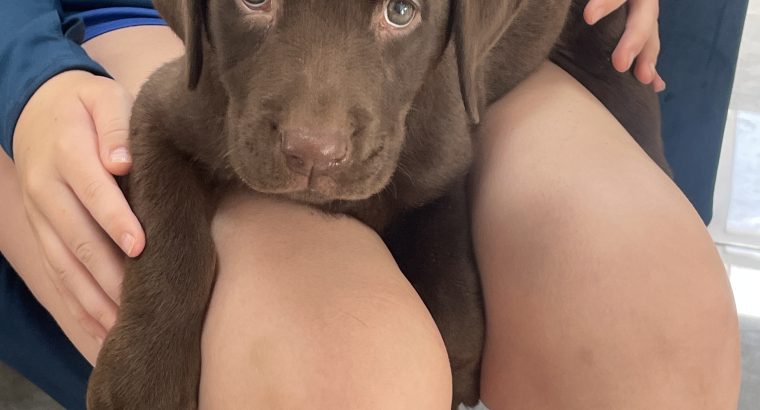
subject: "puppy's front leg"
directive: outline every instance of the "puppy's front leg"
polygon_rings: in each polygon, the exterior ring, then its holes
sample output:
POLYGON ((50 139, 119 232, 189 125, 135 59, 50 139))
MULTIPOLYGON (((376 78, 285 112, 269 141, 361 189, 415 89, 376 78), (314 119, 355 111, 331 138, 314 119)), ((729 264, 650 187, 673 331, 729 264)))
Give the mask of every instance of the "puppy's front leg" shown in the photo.
POLYGON ((460 403, 474 407, 479 398, 481 356, 484 342, 485 321, 481 288, 472 246, 465 179, 461 179, 454 184, 443 197, 399 218, 390 228, 385 238, 401 269, 417 291, 429 310, 440 331, 447 349, 452 370, 453 392, 452 409, 457 409, 460 403))
POLYGON ((202 327, 215 273, 215 254, 210 231, 210 220, 213 208, 209 193, 198 170, 168 143, 148 140, 138 131, 133 136, 134 171, 130 178, 129 195, 131 203, 146 232, 147 245, 141 257, 128 261, 118 320, 106 339, 91 377, 88 392, 88 409, 93 410, 120 409, 189 410, 197 408, 197 395, 200 372, 200 344, 202 327))

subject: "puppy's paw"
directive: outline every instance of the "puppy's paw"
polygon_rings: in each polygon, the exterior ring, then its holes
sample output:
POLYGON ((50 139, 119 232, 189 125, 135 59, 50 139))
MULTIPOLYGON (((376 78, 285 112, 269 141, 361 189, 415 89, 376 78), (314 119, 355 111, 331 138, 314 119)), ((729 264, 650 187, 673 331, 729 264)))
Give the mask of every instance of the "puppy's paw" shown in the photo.
POLYGON ((480 356, 469 360, 459 360, 455 359, 451 361, 453 377, 453 392, 452 409, 457 410, 460 403, 473 408, 480 400, 480 356))
POLYGON ((197 400, 200 362, 199 353, 191 349, 183 348, 180 343, 169 345, 159 340, 181 340, 164 334, 159 338, 152 334, 143 335, 132 326, 131 332, 126 332, 117 325, 108 336, 98 357, 98 361, 90 377, 87 396, 87 410, 193 410, 197 409, 197 400))

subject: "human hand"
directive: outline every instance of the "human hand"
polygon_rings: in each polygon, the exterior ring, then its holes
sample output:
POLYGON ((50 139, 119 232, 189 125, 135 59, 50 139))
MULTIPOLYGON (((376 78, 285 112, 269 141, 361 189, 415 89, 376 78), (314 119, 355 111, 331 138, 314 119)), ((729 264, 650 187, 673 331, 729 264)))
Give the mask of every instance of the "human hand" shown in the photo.
POLYGON ((613 65, 618 72, 627 72, 636 60, 634 75, 642 84, 653 84, 655 91, 659 92, 664 90, 666 85, 656 69, 656 64, 660 49, 658 18, 659 12, 659 0, 590 0, 584 11, 584 17, 587 23, 591 25, 595 24, 600 20, 628 2, 630 7, 625 31, 612 57, 613 65))
POLYGON ((14 155, 26 212, 40 247, 49 276, 72 314, 89 334, 102 341, 115 321, 123 274, 123 256, 112 243, 117 242, 127 256, 134 257, 141 253, 145 243, 144 233, 112 175, 124 175, 130 170, 131 160, 127 147, 128 125, 133 98, 116 81, 81 71, 67 71, 52 78, 42 85, 28 102, 19 119, 14 136, 14 155))

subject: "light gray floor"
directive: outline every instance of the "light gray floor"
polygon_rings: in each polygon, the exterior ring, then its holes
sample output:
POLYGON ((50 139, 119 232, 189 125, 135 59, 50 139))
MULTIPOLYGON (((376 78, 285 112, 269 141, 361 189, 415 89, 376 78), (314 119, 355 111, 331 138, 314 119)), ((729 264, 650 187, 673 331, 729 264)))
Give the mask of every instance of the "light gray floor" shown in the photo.
MULTIPOLYGON (((760 0, 750 0, 750 10, 748 14, 726 132, 715 200, 715 219, 709 228, 722 254, 730 275, 741 317, 744 379, 739 410, 760 410, 760 0)), ((12 370, 0 363, 0 410, 57 410, 61 407, 12 370)))
POLYGON ((30 383, 16 372, 0 362, 0 410, 58 410, 63 408, 39 390, 37 387, 30 383))

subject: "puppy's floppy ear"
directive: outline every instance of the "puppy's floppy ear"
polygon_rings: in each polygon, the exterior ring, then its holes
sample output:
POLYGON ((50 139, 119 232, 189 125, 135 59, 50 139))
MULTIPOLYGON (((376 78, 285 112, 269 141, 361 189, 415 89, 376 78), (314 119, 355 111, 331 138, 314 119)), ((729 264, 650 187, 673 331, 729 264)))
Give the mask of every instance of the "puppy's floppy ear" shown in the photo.
POLYGON ((485 98, 482 79, 483 75, 482 65, 489 53, 508 28, 522 3, 530 0, 451 0, 453 38, 455 42, 461 92, 467 113, 474 124, 479 123, 479 117, 485 98))
POLYGON ((196 88, 201 76, 203 65, 203 46, 204 34, 208 39, 208 0, 153 0, 154 6, 172 29, 185 43, 188 78, 188 85, 190 89, 196 88))

